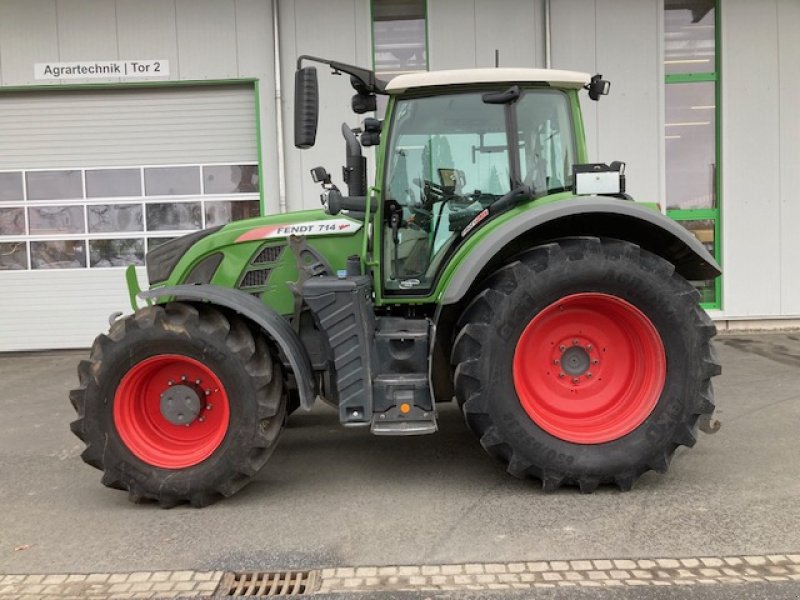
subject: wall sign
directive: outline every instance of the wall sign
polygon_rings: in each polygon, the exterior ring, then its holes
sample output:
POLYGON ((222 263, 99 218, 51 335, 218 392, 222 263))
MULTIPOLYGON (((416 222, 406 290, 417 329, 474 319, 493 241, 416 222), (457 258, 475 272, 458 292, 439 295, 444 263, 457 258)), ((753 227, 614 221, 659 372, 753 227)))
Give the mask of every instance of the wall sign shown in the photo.
POLYGON ((34 68, 34 76, 36 80, 100 79, 117 78, 163 78, 169 76, 169 60, 114 60, 112 61, 84 61, 35 63, 34 68))

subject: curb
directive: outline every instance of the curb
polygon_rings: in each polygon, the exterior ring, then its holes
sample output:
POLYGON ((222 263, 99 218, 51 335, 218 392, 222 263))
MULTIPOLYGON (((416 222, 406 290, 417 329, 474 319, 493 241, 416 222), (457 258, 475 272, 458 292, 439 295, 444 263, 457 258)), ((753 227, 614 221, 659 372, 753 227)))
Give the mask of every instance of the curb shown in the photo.
MULTIPOLYGON (((325 593, 518 590, 569 587, 610 587, 710 585, 800 581, 800 553, 738 556, 638 559, 598 559, 528 562, 427 565, 341 567, 292 572, 305 574, 313 583, 301 595, 325 593)), ((235 578, 233 573, 220 571, 157 571, 153 572, 74 574, 0 575, 0 600, 20 599, 29 600, 37 599, 139 600, 161 598, 197 598, 246 596, 265 597, 272 595, 267 590, 254 594, 231 594, 227 584, 235 578)), ((281 579, 280 572, 268 571, 272 579, 281 579)))

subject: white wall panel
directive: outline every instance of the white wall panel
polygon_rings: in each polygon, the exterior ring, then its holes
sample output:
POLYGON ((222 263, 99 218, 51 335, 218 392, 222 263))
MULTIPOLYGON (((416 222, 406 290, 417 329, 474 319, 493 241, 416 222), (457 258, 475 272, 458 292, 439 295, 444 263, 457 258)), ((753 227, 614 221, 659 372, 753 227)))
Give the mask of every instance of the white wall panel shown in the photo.
POLYGON ((664 85, 661 53, 660 2, 656 0, 559 0, 551 3, 552 67, 600 74, 612 82, 610 94, 597 102, 591 101, 586 93, 580 94, 590 161, 608 162, 620 159, 628 164, 626 175, 627 191, 639 201, 660 201, 662 169, 662 116, 661 89, 664 85))
POLYGON ((59 59, 58 38, 56 22, 56 6, 54 0, 1 0, 0 5, 0 67, 2 71, 0 79, 3 86, 35 84, 33 64, 37 62, 55 61, 59 59))
MULTIPOLYGON (((551 59, 553 68, 581 71, 592 74, 597 73, 596 48, 596 9, 594 0, 559 0, 551 3, 551 59)), ((590 100, 586 94, 581 94, 581 105, 584 122, 589 160, 595 163, 599 158, 598 119, 598 103, 590 100)), ((612 94, 616 92, 616 87, 612 81, 612 94)), ((608 100, 607 96, 603 101, 608 100)))
POLYGON ((611 93, 598 101, 598 158, 602 162, 621 160, 627 163, 626 178, 627 191, 638 201, 660 201, 662 161, 660 149, 663 142, 662 113, 659 91, 664 84, 660 41, 661 36, 658 1, 654 0, 597 0, 596 43, 597 71, 612 82, 611 93))
POLYGON ((429 49, 430 70, 483 67, 493 67, 495 60, 495 49, 500 50, 500 65, 507 67, 544 67, 544 55, 537 48, 544 48, 543 0, 504 0, 501 4, 494 0, 430 0, 428 5, 429 49))
POLYGON ((777 7, 779 76, 780 80, 779 91, 779 161, 780 174, 778 182, 780 191, 780 241, 781 315, 800 315, 800 247, 798 231, 800 227, 800 198, 797 171, 800 164, 800 111, 796 108, 800 97, 800 35, 800 3, 795 0, 779 0, 777 7))
POLYGON ((261 183, 264 197, 264 208, 267 214, 279 212, 279 174, 277 144, 277 125, 274 45, 272 1, 256 0, 236 0, 235 7, 237 47, 238 77, 258 78, 263 171, 263 179, 261 183))
POLYGON ((116 0, 116 8, 119 54, 119 59, 167 59, 170 64, 170 79, 180 79, 180 65, 178 59, 178 52, 176 30, 176 10, 174 0, 116 0))
MULTIPOLYGON (((722 6, 722 61, 723 219, 724 312, 728 316, 768 316, 781 314, 781 267, 779 139, 780 135, 779 69, 777 47, 778 23, 775 0, 755 2, 747 0, 726 0, 722 6)), ((797 235, 793 234, 787 242, 796 243, 797 235)), ((792 65, 792 77, 796 77, 796 65, 792 65)), ((796 165, 792 165, 791 172, 796 172, 796 165)))
POLYGON ((476 0, 429 0, 428 4, 429 52, 429 64, 430 70, 437 70, 467 68, 473 68, 476 64, 476 0))
MULTIPOLYGON (((114 60, 119 58, 118 53, 116 3, 106 0, 83 0, 76 2, 69 0, 56 0, 58 30, 59 56, 61 62, 75 61, 114 60)), ((76 79, 69 82, 73 84, 94 81, 76 79)), ((115 77, 108 81, 119 81, 115 77)))
MULTIPOLYGON (((0 351, 48 349, 85 348, 90 346, 95 336, 108 330, 108 316, 115 311, 131 312, 123 270, 119 269, 84 270, 54 270, 23 272, 0 272, 0 351)), ((137 269, 142 285, 147 280, 143 269, 137 269)))
MULTIPOLYGON (((354 125, 364 119, 350 110, 350 100, 354 92, 347 76, 332 76, 328 67, 317 64, 320 95, 320 115, 316 147, 301 151, 293 146, 294 75, 297 57, 303 53, 372 68, 371 43, 363 43, 370 40, 370 28, 367 20, 357 14, 368 14, 369 8, 368 0, 281 0, 279 4, 279 17, 283 92, 287 202, 289 210, 319 207, 320 186, 311 180, 308 170, 317 165, 325 166, 337 184, 344 189, 341 179, 341 166, 345 163, 344 142, 340 130, 342 121, 354 125)), ((369 180, 375 176, 371 170, 369 180)))
POLYGON ((537 8, 539 3, 532 0, 504 0, 500 6, 495 0, 475 0, 475 62, 474 67, 495 67, 495 49, 499 50, 501 67, 522 67, 531 68, 542 66, 545 59, 537 57, 537 41, 543 38, 543 23, 537 19, 537 8))
POLYGON ((176 0, 177 36, 181 78, 200 80, 233 78, 237 76, 236 27, 234 0, 176 0))

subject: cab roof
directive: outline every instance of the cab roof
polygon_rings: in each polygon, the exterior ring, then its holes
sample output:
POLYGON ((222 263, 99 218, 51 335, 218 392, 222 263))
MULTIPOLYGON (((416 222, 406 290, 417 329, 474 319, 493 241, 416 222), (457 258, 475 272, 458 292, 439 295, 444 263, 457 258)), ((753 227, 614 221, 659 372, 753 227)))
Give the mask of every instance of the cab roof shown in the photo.
POLYGON ((521 68, 478 68, 472 69, 446 70, 405 74, 394 77, 386 85, 385 91, 390 94, 397 94, 409 90, 428 87, 482 83, 547 83, 554 87, 579 89, 590 82, 589 73, 562 70, 521 68))

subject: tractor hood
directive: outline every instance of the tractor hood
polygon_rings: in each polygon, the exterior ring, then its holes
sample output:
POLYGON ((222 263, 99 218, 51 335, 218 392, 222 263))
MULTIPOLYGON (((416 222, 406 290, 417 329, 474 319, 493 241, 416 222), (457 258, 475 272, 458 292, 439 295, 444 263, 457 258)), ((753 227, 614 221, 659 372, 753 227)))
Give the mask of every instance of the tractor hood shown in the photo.
POLYGON ((258 296, 281 312, 286 312, 292 294, 286 284, 298 280, 298 269, 294 254, 289 247, 289 236, 302 237, 310 250, 325 267, 334 273, 347 267, 347 257, 361 254, 364 226, 363 222, 341 214, 332 216, 320 209, 272 215, 234 222, 226 225, 189 234, 156 247, 147 254, 148 278, 151 288, 187 284, 210 284, 239 289, 258 296))

